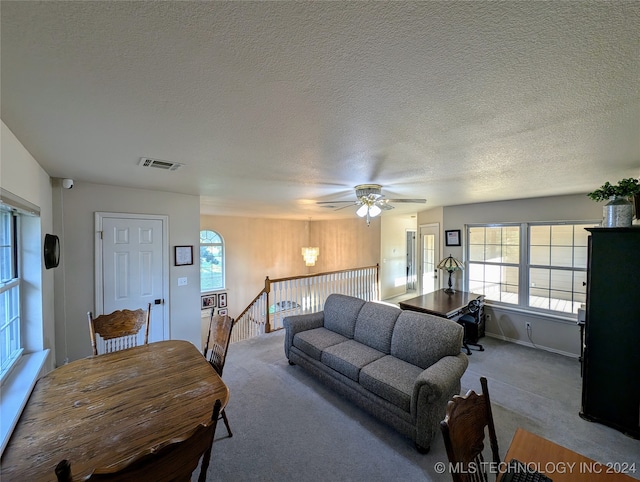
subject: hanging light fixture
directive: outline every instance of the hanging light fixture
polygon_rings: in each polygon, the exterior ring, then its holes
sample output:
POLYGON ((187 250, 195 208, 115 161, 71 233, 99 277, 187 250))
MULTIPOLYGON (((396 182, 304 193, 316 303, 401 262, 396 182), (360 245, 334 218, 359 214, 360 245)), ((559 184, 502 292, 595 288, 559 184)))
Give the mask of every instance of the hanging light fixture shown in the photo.
POLYGON ((302 255, 305 261, 306 266, 315 266, 315 263, 319 255, 319 247, 302 247, 302 255))
POLYGON ((378 205, 379 200, 382 198, 379 185, 360 185, 356 187, 356 194, 361 205, 356 212, 357 216, 366 218, 367 225, 370 225, 370 219, 376 217, 381 214, 382 210, 378 205))
POLYGON ((449 256, 440 261, 436 268, 449 272, 448 288, 443 291, 450 294, 455 293, 455 291, 452 286, 452 274, 454 271, 463 270, 464 266, 462 262, 455 258, 450 254, 449 256))

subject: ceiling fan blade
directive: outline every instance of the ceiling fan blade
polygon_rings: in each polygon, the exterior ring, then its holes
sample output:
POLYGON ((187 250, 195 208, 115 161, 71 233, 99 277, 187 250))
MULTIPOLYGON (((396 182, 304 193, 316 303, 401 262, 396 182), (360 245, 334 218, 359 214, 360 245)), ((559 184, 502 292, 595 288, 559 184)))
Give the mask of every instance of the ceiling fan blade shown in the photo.
POLYGON ((392 205, 385 203, 377 205, 383 210, 389 210, 394 209, 394 205, 393 207, 392 205))
POLYGON ((317 202, 318 205, 322 205, 322 207, 327 208, 333 208, 337 211, 352 206, 362 204, 358 201, 327 201, 325 202, 317 202), (343 206, 337 206, 340 204, 346 204, 343 206))
POLYGON ((387 202, 404 203, 426 203, 427 199, 387 199, 387 202))
POLYGON ((331 207, 331 205, 341 204, 347 203, 350 204, 354 204, 357 202, 355 201, 318 201, 320 202, 316 202, 316 204, 321 205, 330 205, 329 207, 331 207))
POLYGON ((335 210, 337 211, 338 210, 344 209, 348 207, 351 207, 351 205, 360 205, 360 203, 356 202, 354 202, 350 205, 348 205, 336 208, 335 210))

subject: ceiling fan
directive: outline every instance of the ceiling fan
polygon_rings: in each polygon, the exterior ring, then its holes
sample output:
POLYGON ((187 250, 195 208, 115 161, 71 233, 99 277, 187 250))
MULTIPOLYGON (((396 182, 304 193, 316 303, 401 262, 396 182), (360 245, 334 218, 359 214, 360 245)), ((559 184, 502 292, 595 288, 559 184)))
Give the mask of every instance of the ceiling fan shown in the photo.
POLYGON ((360 217, 365 217, 368 226, 370 223, 370 219, 379 215, 384 210, 389 210, 395 208, 389 203, 426 203, 426 199, 387 199, 381 192, 382 186, 378 184, 363 184, 355 186, 356 197, 356 201, 320 201, 316 203, 319 205, 326 205, 326 207, 336 207, 337 204, 347 204, 336 209, 342 209, 354 205, 360 206, 355 213, 360 217))

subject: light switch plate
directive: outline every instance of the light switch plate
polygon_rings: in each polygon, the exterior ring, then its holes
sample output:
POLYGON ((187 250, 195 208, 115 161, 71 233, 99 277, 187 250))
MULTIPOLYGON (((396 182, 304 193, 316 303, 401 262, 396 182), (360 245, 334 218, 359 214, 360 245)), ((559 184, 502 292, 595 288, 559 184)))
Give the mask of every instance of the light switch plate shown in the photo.
POLYGON ((188 283, 188 278, 186 277, 181 277, 179 278, 178 279, 178 286, 186 286, 188 283))

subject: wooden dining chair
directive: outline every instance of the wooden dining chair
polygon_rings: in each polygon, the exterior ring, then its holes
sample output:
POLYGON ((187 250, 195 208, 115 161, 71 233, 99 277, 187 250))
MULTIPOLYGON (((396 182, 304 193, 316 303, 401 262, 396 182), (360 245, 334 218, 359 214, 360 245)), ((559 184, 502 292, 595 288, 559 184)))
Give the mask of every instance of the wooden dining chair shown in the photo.
POLYGON ((479 395, 472 390, 468 391, 465 396, 456 395, 448 402, 445 419, 441 423, 441 428, 449 462, 457 469, 452 471, 453 482, 484 482, 488 481, 483 455, 485 436, 485 429, 487 429, 494 464, 497 470, 500 463, 497 440, 486 378, 481 376, 480 380, 483 393, 479 395))
MULTIPOLYGON (((215 431, 221 408, 221 402, 218 398, 214 404, 211 420, 206 425, 200 424, 193 430, 175 439, 151 448, 144 454, 123 466, 117 464, 113 467, 96 469, 85 481, 122 482, 138 482, 144 480, 148 480, 156 482, 167 482, 190 481, 193 473, 196 469, 200 460, 202 460, 198 482, 204 482, 211 457, 212 447, 215 431)), ((62 460, 55 468, 55 473, 58 482, 73 482, 71 463, 67 460, 62 460)))
POLYGON ((100 315, 94 318, 92 312, 87 313, 89 324, 91 343, 94 355, 98 355, 98 345, 100 345, 100 353, 107 353, 137 346, 139 343, 139 333, 144 329, 144 344, 148 343, 149 328, 150 322, 151 303, 148 303, 146 312, 142 309, 134 310, 118 310, 108 314, 100 315), (100 336, 100 340, 97 340, 96 334, 100 336))
MULTIPOLYGON (((221 378, 225 363, 234 322, 232 318, 226 315, 218 315, 212 310, 207 338, 203 352, 204 356, 216 371, 221 378)), ((221 417, 226 427, 229 437, 233 436, 224 408, 221 412, 221 417)))

